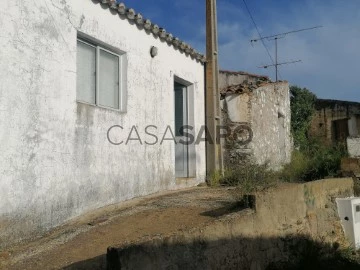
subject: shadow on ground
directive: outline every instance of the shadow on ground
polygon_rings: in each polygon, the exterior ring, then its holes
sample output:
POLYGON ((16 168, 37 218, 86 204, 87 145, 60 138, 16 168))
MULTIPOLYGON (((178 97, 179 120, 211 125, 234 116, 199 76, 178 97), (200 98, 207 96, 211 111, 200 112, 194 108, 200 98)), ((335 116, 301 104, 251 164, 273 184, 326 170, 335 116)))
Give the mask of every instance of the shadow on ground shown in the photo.
POLYGON ((338 243, 327 244, 312 240, 304 236, 289 236, 282 238, 242 238, 222 239, 215 241, 207 241, 200 238, 189 243, 182 234, 171 238, 155 239, 140 244, 132 245, 122 248, 108 248, 107 254, 89 260, 78 262, 63 269, 187 269, 264 269, 273 270, 322 269, 333 270, 344 269, 351 270, 360 269, 360 265, 354 252, 350 249, 341 250, 338 243))
POLYGON ((241 200, 232 202, 223 202, 222 204, 223 206, 218 208, 201 213, 202 216, 206 216, 213 217, 217 218, 225 215, 237 212, 247 209, 251 209, 255 210, 256 202, 256 197, 253 195, 244 195, 241 200))

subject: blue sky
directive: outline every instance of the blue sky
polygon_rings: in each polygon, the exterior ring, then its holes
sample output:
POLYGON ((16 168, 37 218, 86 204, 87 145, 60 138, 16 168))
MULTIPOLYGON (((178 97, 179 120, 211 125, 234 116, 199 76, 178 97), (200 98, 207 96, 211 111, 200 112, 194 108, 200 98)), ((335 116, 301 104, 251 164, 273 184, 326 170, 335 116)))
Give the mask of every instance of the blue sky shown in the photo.
MULTIPOLYGON (((292 84, 308 88, 320 98, 360 101, 360 41, 360 0, 271 0, 246 0, 249 8, 263 36, 320 25, 324 28, 288 35, 279 41, 279 62, 291 61, 301 59, 301 63, 280 66, 280 79, 287 80, 292 84)), ((257 67, 272 63, 262 44, 258 42, 252 46, 249 40, 259 37, 246 10, 242 0, 217 0, 218 10, 219 59, 220 69, 248 72, 267 75, 274 79, 276 74, 273 68, 261 69, 257 67)), ((205 54, 205 0, 152 0, 142 1, 128 0, 123 3, 135 10, 191 45, 205 54)), ((271 53, 274 58, 274 43, 270 41, 264 41, 271 53)))

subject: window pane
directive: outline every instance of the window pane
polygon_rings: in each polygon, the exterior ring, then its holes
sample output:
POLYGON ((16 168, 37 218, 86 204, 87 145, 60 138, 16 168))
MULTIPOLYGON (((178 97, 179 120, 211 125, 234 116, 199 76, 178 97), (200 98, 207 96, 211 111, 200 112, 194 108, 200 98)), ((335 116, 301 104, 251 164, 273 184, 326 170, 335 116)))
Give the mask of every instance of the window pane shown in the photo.
POLYGON ((77 100, 95 104, 96 75, 96 48, 92 46, 86 44, 78 40, 77 45, 77 100))
POLYGON ((181 136, 180 130, 183 125, 185 125, 184 120, 184 87, 181 85, 175 82, 175 107, 175 136, 181 136))
POLYGON ((99 97, 98 104, 101 105, 117 109, 119 109, 119 57, 117 56, 102 50, 100 50, 100 56, 99 79, 99 97))

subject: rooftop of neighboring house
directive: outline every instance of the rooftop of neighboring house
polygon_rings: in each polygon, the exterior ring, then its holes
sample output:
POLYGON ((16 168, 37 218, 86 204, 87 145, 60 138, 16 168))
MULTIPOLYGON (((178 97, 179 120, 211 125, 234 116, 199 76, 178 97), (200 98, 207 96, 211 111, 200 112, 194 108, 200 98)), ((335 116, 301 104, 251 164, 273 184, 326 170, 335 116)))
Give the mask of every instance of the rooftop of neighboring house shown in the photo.
MULTIPOLYGON (((220 70, 219 85, 221 97, 223 99, 226 95, 237 94, 241 94, 250 93, 260 87, 273 83, 269 77, 262 75, 254 74, 242 71, 230 71, 220 70)), ((289 83, 286 81, 278 81, 277 84, 282 83, 289 83)))
POLYGON ((231 85, 224 88, 220 90, 221 97, 223 97, 230 94, 241 94, 250 93, 257 89, 258 88, 265 85, 269 83, 270 82, 262 81, 258 81, 254 83, 252 82, 245 81, 243 83, 235 85, 231 85))
POLYGON ((341 100, 323 99, 317 99, 315 103, 315 108, 318 109, 322 109, 326 108, 335 109, 336 106, 347 107, 349 106, 358 107, 360 108, 360 102, 348 101, 341 100))
POLYGON ((169 33, 163 28, 146 18, 140 13, 135 12, 135 10, 131 8, 125 6, 123 2, 119 3, 115 0, 95 0, 103 5, 107 5, 111 9, 117 11, 120 16, 124 19, 126 19, 130 22, 136 24, 139 28, 148 33, 152 33, 156 37, 174 47, 176 49, 195 60, 204 63, 206 60, 205 56, 198 52, 188 44, 178 38, 169 33))
POLYGON ((245 75, 250 77, 262 79, 266 80, 270 80, 268 76, 255 74, 250 73, 242 71, 233 71, 223 70, 219 70, 220 74, 231 75, 245 75))

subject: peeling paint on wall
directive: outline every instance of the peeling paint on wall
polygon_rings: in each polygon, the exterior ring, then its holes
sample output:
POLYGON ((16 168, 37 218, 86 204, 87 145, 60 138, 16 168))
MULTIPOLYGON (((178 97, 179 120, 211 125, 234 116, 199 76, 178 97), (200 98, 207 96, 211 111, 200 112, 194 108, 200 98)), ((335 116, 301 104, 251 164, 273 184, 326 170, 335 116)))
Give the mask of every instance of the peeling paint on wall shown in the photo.
POLYGON ((220 87, 224 89, 229 86, 228 83, 232 82, 235 86, 239 85, 239 91, 233 92, 233 88, 230 87, 231 92, 227 93, 223 92, 224 98, 222 104, 224 124, 233 129, 238 125, 242 125, 246 124, 251 128, 252 134, 252 138, 248 143, 238 146, 227 144, 225 150, 225 162, 230 163, 238 158, 249 160, 258 164, 263 164, 267 163, 272 169, 278 169, 283 165, 290 162, 292 149, 290 122, 291 118, 289 86, 287 82, 270 83, 266 78, 260 76, 254 77, 254 75, 234 74, 224 73, 220 73, 220 87))

